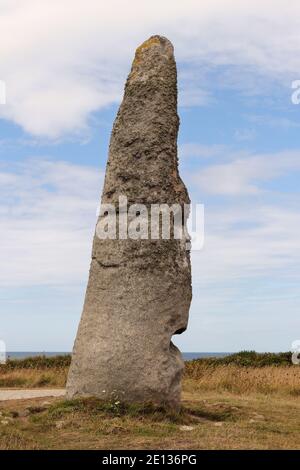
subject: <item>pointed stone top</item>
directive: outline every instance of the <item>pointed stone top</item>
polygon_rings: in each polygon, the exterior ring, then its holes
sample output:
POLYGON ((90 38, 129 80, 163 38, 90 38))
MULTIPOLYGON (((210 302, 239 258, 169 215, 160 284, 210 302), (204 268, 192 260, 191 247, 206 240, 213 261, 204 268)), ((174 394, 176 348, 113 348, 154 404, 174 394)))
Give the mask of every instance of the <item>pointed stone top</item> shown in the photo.
POLYGON ((150 76, 153 78, 158 72, 161 76, 161 68, 165 68, 175 63, 174 54, 174 49, 172 43, 167 38, 158 35, 154 35, 142 43, 136 50, 134 59, 132 66, 130 77, 129 77, 131 81, 141 80, 144 81, 150 76))
POLYGON ((174 49, 172 44, 166 37, 158 35, 153 35, 148 39, 141 44, 136 50, 136 57, 144 53, 150 49, 155 48, 157 52, 159 51, 160 53, 165 54, 172 56, 174 52, 174 49))

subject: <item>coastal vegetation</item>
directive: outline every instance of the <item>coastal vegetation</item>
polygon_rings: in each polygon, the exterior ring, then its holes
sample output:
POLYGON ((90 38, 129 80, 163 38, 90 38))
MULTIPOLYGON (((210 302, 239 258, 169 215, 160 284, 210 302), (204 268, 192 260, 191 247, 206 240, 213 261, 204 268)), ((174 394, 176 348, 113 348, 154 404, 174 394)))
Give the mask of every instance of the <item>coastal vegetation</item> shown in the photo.
MULTIPOLYGON (((183 379, 182 407, 178 409, 148 404, 123 404, 116 396, 107 402, 92 398, 88 399, 66 400, 59 398, 40 398, 32 400, 16 400, 0 402, 0 449, 170 449, 300 449, 300 367, 292 364, 289 353, 275 354, 259 354, 252 352, 243 352, 224 358, 213 358, 199 359, 187 362, 183 379)), ((42 356, 18 360, 9 360, 6 365, 0 365, 0 387, 31 388, 60 388, 65 386, 71 356, 46 357, 42 356)))

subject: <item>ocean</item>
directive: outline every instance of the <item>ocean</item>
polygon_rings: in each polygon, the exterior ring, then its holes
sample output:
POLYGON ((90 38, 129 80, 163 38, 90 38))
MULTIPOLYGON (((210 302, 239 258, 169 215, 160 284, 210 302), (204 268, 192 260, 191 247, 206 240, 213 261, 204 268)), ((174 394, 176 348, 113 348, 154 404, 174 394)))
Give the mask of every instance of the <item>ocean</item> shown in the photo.
MULTIPOLYGON (((59 355, 66 355, 71 353, 69 352, 59 352, 57 351, 53 352, 49 352, 41 351, 43 352, 31 351, 14 351, 10 352, 7 352, 7 358, 14 359, 23 359, 27 357, 32 357, 42 355, 49 357, 59 355)), ((183 352, 182 354, 185 361, 201 358, 216 357, 223 357, 232 354, 231 352, 183 352)))

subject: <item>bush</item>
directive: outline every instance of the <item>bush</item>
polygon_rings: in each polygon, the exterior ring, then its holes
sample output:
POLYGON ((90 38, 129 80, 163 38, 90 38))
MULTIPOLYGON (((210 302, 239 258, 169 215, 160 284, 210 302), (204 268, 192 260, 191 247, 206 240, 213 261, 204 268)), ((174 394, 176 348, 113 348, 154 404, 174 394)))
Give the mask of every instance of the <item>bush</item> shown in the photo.
POLYGON ((44 355, 39 356, 31 357, 21 359, 8 359, 5 364, 0 365, 0 371, 5 371, 19 369, 50 369, 54 368, 56 369, 69 367, 71 362, 71 355, 60 355, 51 357, 47 357, 44 355))

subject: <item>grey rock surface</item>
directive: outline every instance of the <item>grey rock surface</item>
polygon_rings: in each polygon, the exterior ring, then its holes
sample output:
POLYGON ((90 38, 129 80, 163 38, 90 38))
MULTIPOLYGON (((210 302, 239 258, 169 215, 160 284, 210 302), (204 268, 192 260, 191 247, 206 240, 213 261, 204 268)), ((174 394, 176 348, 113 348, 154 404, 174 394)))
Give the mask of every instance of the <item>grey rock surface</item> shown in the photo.
MULTIPOLYGON (((181 381, 183 362, 180 352, 171 341, 171 336, 186 330, 191 299, 191 274, 189 253, 186 249, 186 240, 164 240, 100 239, 95 235, 93 245, 91 266, 83 311, 74 348, 67 384, 67 396, 97 396, 104 399, 120 399, 125 401, 178 403, 180 399, 181 381)), ((165 37, 153 36, 138 48, 126 83, 124 97, 113 126, 102 199, 102 203, 114 203, 117 207, 120 195, 128 197, 128 204, 143 203, 148 207, 152 204, 189 204, 188 193, 178 173, 177 138, 179 123, 177 112, 177 73, 172 44, 165 37)))

